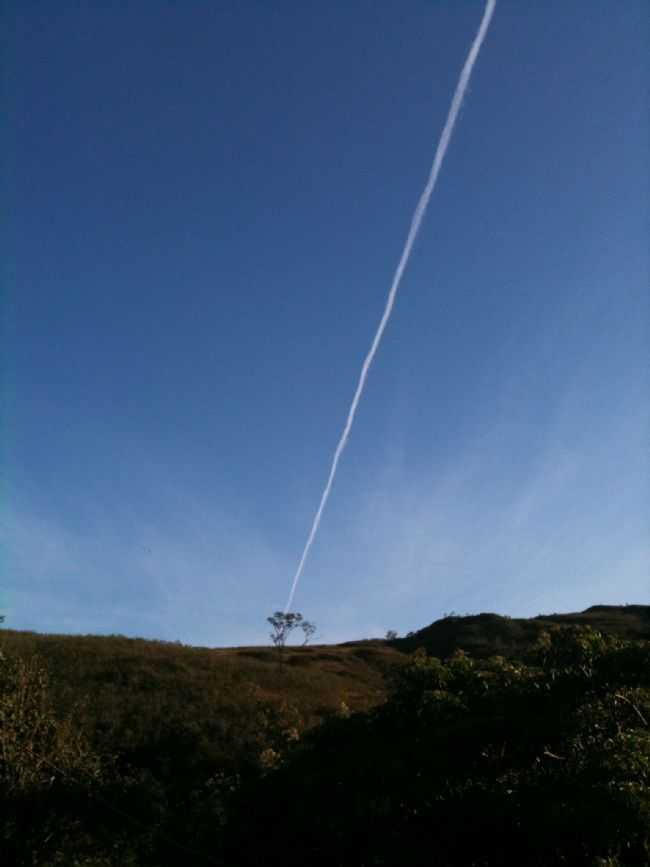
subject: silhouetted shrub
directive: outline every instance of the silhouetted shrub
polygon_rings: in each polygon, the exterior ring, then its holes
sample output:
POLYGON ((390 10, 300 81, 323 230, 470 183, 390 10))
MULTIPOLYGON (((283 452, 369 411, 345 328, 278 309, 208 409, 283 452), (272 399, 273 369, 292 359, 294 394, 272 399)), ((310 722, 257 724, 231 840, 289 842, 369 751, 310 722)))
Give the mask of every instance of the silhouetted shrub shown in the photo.
POLYGON ((333 720, 314 732, 277 771, 240 793, 242 816, 231 821, 227 853, 234 865, 380 865, 433 863, 442 867, 466 865, 593 865, 603 863, 634 866, 650 863, 650 673, 648 644, 633 644, 583 628, 546 636, 529 665, 498 657, 478 662, 460 651, 445 662, 421 652, 397 676, 393 695, 386 704, 369 713, 333 720), (245 832, 245 816, 256 816, 255 838, 245 832), (289 838, 298 842, 288 850, 281 843, 289 838))

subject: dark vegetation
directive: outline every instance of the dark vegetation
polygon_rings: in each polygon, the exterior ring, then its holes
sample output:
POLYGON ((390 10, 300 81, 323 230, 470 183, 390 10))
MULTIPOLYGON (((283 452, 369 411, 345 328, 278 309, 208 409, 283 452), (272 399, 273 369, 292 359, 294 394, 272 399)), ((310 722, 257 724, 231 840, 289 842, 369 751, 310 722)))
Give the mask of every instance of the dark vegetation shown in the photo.
POLYGON ((457 865, 581 865, 614 867, 650 865, 650 606, 595 607, 580 614, 516 620, 489 614, 470 617, 449 616, 404 639, 367 641, 327 647, 285 647, 281 666, 272 648, 202 649, 122 637, 60 636, 2 631, 0 637, 0 862, 4 865, 127 865, 339 865, 343 867, 410 864, 457 865))
POLYGON ((430 655, 446 658, 457 649, 462 649, 477 658, 485 658, 497 654, 512 657, 520 657, 548 630, 558 626, 588 626, 595 630, 630 639, 650 639, 650 606, 636 605, 618 606, 595 605, 579 613, 542 615, 529 619, 505 617, 490 613, 466 616, 451 614, 408 636, 391 642, 392 646, 407 652, 424 647, 430 655))

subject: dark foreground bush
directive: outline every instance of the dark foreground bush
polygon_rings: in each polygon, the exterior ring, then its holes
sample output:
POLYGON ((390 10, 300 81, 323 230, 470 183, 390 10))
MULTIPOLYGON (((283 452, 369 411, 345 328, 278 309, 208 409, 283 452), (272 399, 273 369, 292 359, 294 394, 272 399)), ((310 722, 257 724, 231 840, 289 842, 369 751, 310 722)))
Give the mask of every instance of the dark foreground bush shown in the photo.
POLYGON ((391 700, 374 712, 328 723, 304 742, 282 766, 240 793, 239 812, 230 819, 225 863, 243 865, 338 865, 347 867, 432 864, 440 867, 510 865, 544 867, 572 865, 639 867, 650 862, 650 645, 607 638, 588 629, 572 629, 544 637, 526 665, 497 657, 478 663, 459 652, 446 663, 419 652, 399 676, 391 700))

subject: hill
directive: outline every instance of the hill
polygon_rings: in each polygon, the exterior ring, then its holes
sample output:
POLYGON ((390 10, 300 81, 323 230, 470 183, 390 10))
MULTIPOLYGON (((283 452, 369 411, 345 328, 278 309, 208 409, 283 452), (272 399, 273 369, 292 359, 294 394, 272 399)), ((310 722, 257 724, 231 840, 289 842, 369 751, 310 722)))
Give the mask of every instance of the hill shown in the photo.
POLYGON ((114 751, 116 747, 131 760, 142 752, 156 752, 162 739, 169 739, 171 733, 191 730, 211 757, 237 756, 265 746, 261 717, 292 727, 309 728, 344 706, 353 711, 364 710, 384 700, 386 671, 403 660, 403 653, 380 642, 350 647, 325 646, 287 647, 281 668, 275 650, 269 647, 197 648, 174 643, 116 636, 66 636, 4 630, 0 634, 0 647, 9 655, 25 658, 36 656, 43 662, 48 678, 48 695, 58 716, 74 716, 75 724, 94 749, 114 751))
POLYGON ((406 637, 391 642, 392 646, 407 653, 422 647, 431 655, 443 658, 451 656, 455 650, 461 649, 477 658, 486 658, 496 654, 512 658, 524 657, 544 633, 568 626, 589 626, 598 631, 631 640, 640 639, 650 639, 650 606, 638 605, 619 606, 595 605, 582 612, 574 613, 540 615, 533 618, 510 618, 491 613, 463 616, 451 615, 436 621, 406 637))
MULTIPOLYGON (((324 845, 326 827, 348 836, 339 845, 376 837, 372 852, 345 864, 389 864, 378 853, 386 847, 415 846, 411 821, 403 812, 414 778, 422 788, 412 816, 428 811, 442 827, 456 828, 454 815, 475 815, 472 798, 487 798, 480 808, 489 816, 490 792, 497 792, 509 821, 519 821, 508 805, 514 779, 535 811, 550 779, 567 788, 567 810, 590 796, 582 751, 589 743, 588 765, 610 786, 610 769, 599 764, 612 731, 620 743, 615 782, 643 811, 650 782, 650 699, 646 693, 650 631, 650 606, 594 606, 583 612, 517 619, 486 613, 466 617, 448 616, 401 640, 360 640, 334 646, 286 647, 281 666, 276 651, 270 647, 204 648, 118 636, 66 636, 4 630, 0 632, 0 816, 0 832, 6 864, 51 866, 76 863, 80 867, 161 867, 180 863, 247 864, 303 863, 300 848, 289 858, 279 842, 294 834, 290 816, 312 835, 313 863, 335 863, 336 834, 324 845), (440 804, 449 797, 445 782, 431 802, 431 786, 452 744, 449 760, 471 746, 467 762, 443 769, 455 794, 446 815, 440 804), (250 815, 264 818, 269 847, 251 846, 250 815), (581 795, 571 795, 568 771, 580 775, 581 795), (303 788, 291 811, 284 810, 290 793, 303 788), (605 636, 577 631, 579 626, 592 626, 605 636), (390 839, 391 822, 401 823, 399 835, 390 839), (539 715, 530 701, 546 696, 539 715), (357 836, 354 819, 370 824, 357 836), (536 742, 527 743, 537 719, 536 742), (411 653, 425 647, 431 657, 411 653)), ((585 827, 590 826, 598 810, 590 808, 585 827)), ((645 839, 643 817, 634 833, 645 839)), ((621 821, 628 821, 629 808, 622 804, 621 821)), ((613 864, 644 863, 637 860, 597 862, 613 864)), ((502 864, 480 859, 459 863, 502 864)))
POLYGON ((541 615, 530 619, 508 618, 490 612, 466 616, 449 615, 406 637, 389 642, 380 639, 355 641, 331 646, 286 647, 283 667, 278 666, 277 652, 271 647, 199 648, 174 643, 116 636, 68 636, 1 630, 0 645, 8 654, 41 659, 48 674, 49 695, 58 716, 73 715, 81 732, 100 751, 119 743, 122 752, 137 752, 172 730, 192 728, 203 733, 201 739, 211 743, 210 753, 233 754, 245 741, 250 746, 259 741, 259 714, 271 716, 301 730, 310 728, 344 707, 352 711, 365 711, 386 699, 387 674, 406 662, 406 654, 423 647, 429 655, 447 659, 459 648, 480 660, 496 654, 508 657, 524 657, 545 632, 580 624, 627 639, 650 638, 650 605, 613 606, 597 605, 578 613, 541 615))
POLYGON ((529 619, 510 618, 491 613, 463 616, 449 615, 406 637, 389 642, 380 639, 355 641, 333 646, 286 647, 283 667, 278 666, 277 652, 271 647, 199 648, 174 643, 116 636, 67 636, 3 630, 0 634, 0 646, 9 654, 27 658, 35 655, 43 662, 48 678, 48 695, 58 716, 73 716, 77 727, 93 748, 101 751, 118 749, 130 758, 155 751, 172 732, 192 730, 206 751, 216 759, 264 749, 265 739, 260 732, 261 718, 287 728, 308 729, 345 707, 352 712, 366 710, 385 701, 389 673, 407 662, 407 654, 421 647, 430 655, 448 659, 458 648, 481 660, 496 654, 511 658, 525 657, 543 633, 574 625, 583 625, 627 639, 650 638, 650 606, 598 606, 576 613, 543 615, 529 619))

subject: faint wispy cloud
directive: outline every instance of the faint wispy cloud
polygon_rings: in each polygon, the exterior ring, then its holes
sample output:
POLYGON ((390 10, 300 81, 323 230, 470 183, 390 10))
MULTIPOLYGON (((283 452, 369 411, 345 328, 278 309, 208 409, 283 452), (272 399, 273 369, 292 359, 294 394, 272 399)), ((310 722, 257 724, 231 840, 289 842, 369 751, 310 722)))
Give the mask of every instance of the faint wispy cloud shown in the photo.
MULTIPOLYGON (((345 569, 345 586, 337 582, 337 597, 357 612, 384 612, 387 626, 416 627, 450 609, 466 611, 491 610, 523 615, 582 607, 602 601, 640 601, 650 589, 650 559, 643 543, 643 526, 648 507, 648 462, 641 445, 647 420, 642 412, 610 420, 600 429, 584 429, 580 440, 571 442, 572 419, 562 408, 547 434, 543 449, 517 468, 511 466, 509 436, 517 436, 504 425, 499 436, 490 436, 477 443, 439 475, 420 473, 415 477, 393 467, 347 508, 337 527, 325 535, 314 563, 318 571, 314 583, 325 582, 338 570, 345 569)), ((322 601, 317 593, 308 594, 305 606, 322 601)))
MULTIPOLYGON (((523 460, 511 460, 522 432, 501 418, 443 467, 421 464, 415 471, 396 442, 390 442, 391 462, 367 467, 366 485, 338 502, 314 552, 314 578, 307 585, 300 609, 317 623, 322 642, 382 635, 387 628, 415 629, 448 611, 496 610, 504 613, 528 615, 551 610, 571 610, 599 602, 632 602, 646 599, 650 588, 650 560, 646 543, 650 510, 648 484, 647 411, 640 409, 609 417, 598 427, 579 426, 570 402, 561 401, 538 447, 523 460)), ((274 539, 221 504, 201 499, 188 490, 170 491, 161 480, 158 499, 166 505, 158 511, 103 507, 89 525, 75 525, 69 515, 40 512, 16 499, 0 518, 0 608, 9 613, 8 626, 46 631, 124 633, 213 645, 265 642, 265 616, 279 606, 292 553, 290 539, 274 539)))
MULTIPOLYGON (((259 641, 263 634, 263 614, 273 606, 274 587, 280 575, 286 575, 287 565, 258 532, 221 513, 216 506, 185 496, 162 516, 142 515, 136 529, 130 525, 127 530, 116 515, 91 534, 72 527, 62 517, 37 515, 27 509, 7 508, 0 527, 0 542, 4 551, 0 581, 0 602, 8 611, 13 628, 29 628, 46 631, 78 631, 121 632, 210 644, 259 641), (252 598, 257 600, 255 609, 249 604, 252 598)), ((135 520, 131 510, 128 521, 135 520)))

